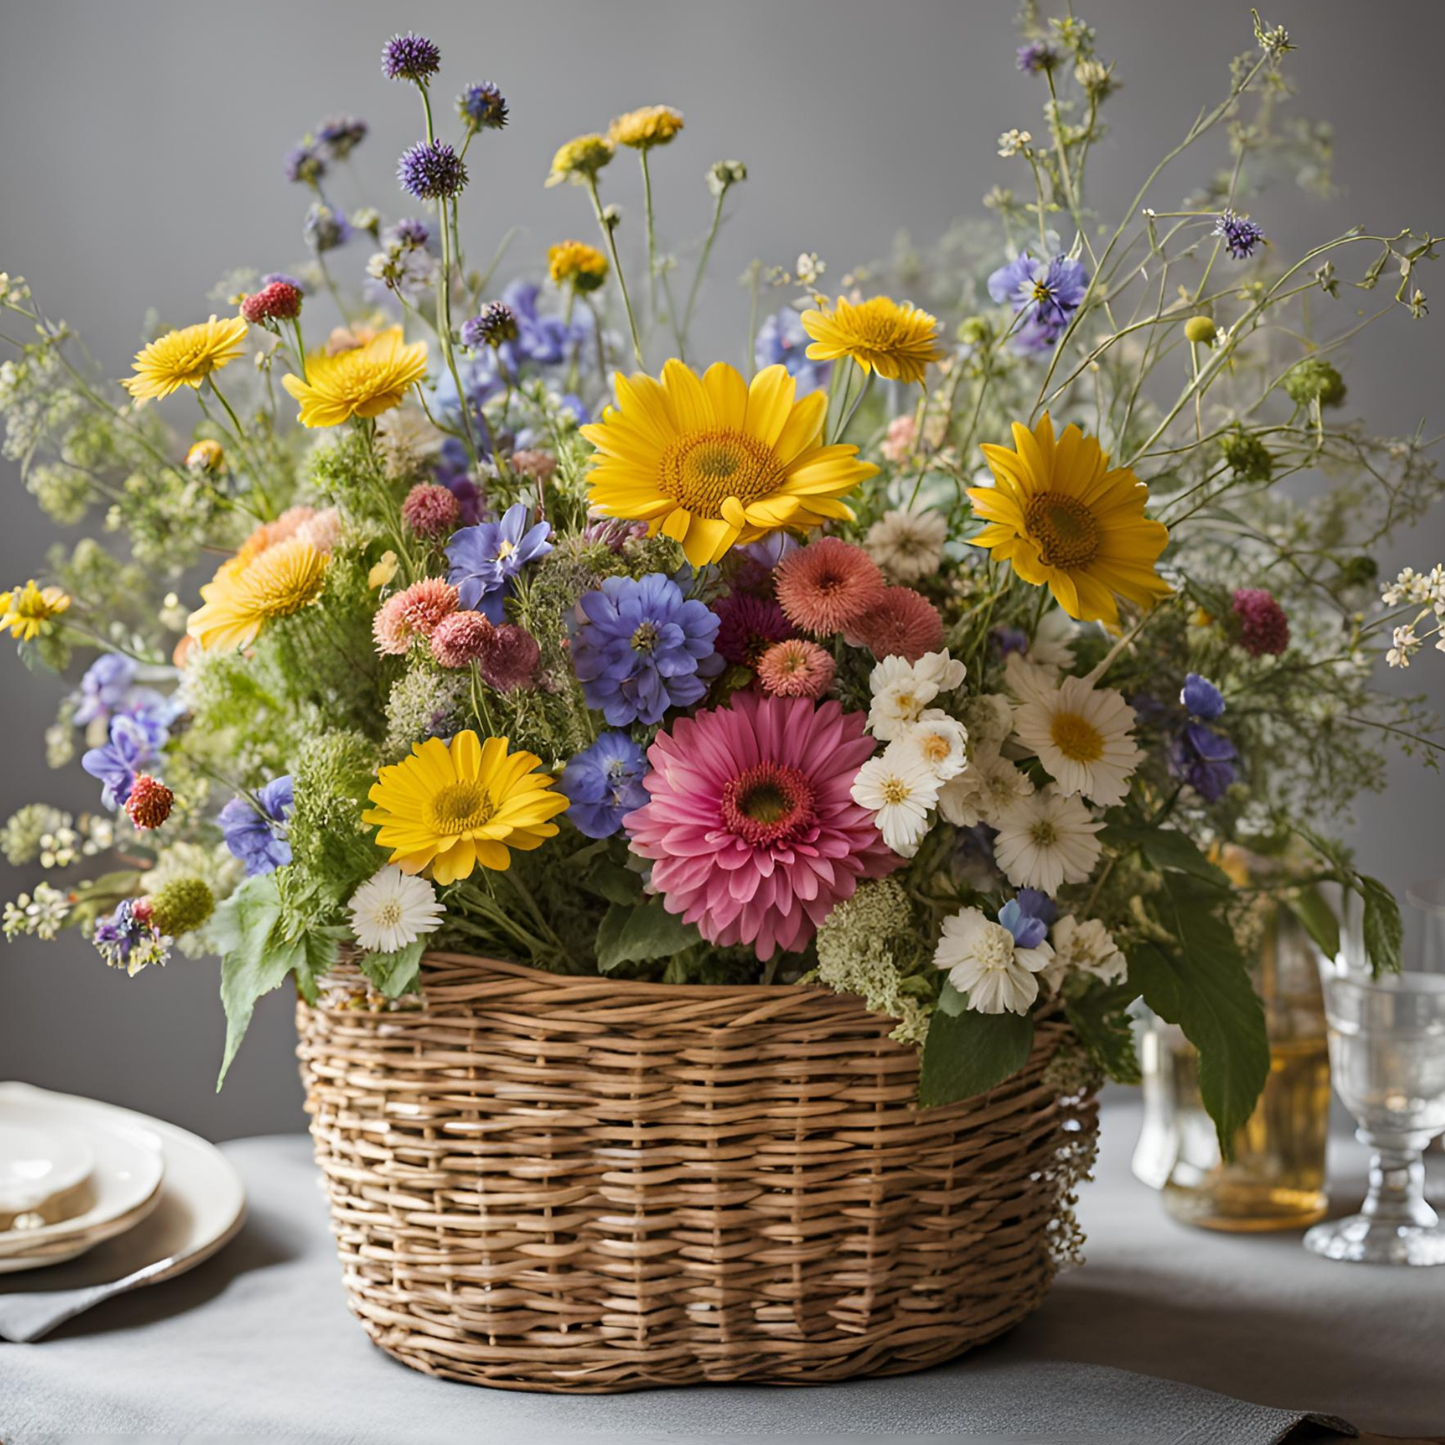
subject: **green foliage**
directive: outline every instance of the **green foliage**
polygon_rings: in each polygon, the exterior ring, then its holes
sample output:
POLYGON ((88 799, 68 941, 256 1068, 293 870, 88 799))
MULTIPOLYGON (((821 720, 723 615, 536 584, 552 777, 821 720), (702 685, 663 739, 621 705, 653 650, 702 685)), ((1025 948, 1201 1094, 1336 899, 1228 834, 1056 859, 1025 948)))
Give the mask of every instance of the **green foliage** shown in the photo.
POLYGON ((948 984, 931 1021, 920 1064, 919 1101, 926 1106, 948 1103, 982 1094, 1022 1068, 1032 1048, 1034 1026, 1031 1016, 1008 1013, 986 1014, 969 1009, 948 984))
POLYGON ((1140 1069, 1127 1011, 1135 996, 1135 990, 1129 985, 1110 985, 1091 979, 1085 988, 1070 991, 1066 999, 1066 1013, 1081 1042, 1106 1076, 1118 1083, 1137 1084, 1140 1080, 1140 1069))
POLYGON ((596 946, 597 967, 604 975, 624 964, 667 958, 697 945, 701 941, 696 927, 682 922, 680 916, 668 913, 660 897, 652 897, 637 905, 611 904, 598 927, 596 946))
POLYGON ((372 839, 372 829, 362 821, 370 787, 375 783, 380 751, 368 737, 353 731, 326 732, 301 744, 292 766, 294 805, 287 827, 297 878, 315 889, 328 916, 380 865, 382 858, 372 839))
POLYGON ((419 938, 402 949, 391 953, 364 953, 358 961, 361 971, 387 998, 394 999, 417 988, 419 979, 419 964, 427 943, 426 938, 419 938))

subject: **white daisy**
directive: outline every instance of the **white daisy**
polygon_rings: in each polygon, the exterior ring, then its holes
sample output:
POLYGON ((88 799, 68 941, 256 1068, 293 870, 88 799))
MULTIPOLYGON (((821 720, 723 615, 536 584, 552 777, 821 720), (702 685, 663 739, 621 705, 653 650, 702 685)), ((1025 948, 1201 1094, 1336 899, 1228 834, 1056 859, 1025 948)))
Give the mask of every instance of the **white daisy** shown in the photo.
POLYGON ((962 684, 966 675, 965 666, 944 652, 926 654, 914 663, 896 655, 885 658, 875 666, 870 675, 871 704, 869 715, 869 727, 874 736, 886 741, 898 736, 908 724, 916 723, 939 693, 953 691, 962 684))
POLYGON ((438 901, 432 884, 424 878, 403 873, 400 868, 389 864, 358 888, 349 902, 352 927, 359 945, 369 952, 394 953, 414 942, 420 937, 435 930, 444 915, 444 909, 438 901))
POLYGON ((857 774, 851 789, 853 800, 871 812, 887 846, 906 859, 914 856, 928 830, 928 814, 937 802, 939 784, 931 769, 920 760, 899 757, 891 746, 883 754, 864 763, 857 774))
POLYGON ((1095 835, 1104 825, 1094 819, 1079 796, 1064 796, 1051 788, 1011 803, 997 819, 998 835, 994 841, 995 859, 1015 888, 1031 887, 1053 896, 1064 883, 1080 883, 1089 877, 1101 853, 1101 845, 1095 835))
POLYGON ((1054 669, 1037 665, 1018 653, 1010 653, 1005 660, 1005 687, 1012 696, 1024 702, 1046 695, 1056 687, 1057 675, 1054 669))
POLYGON ((1108 983, 1120 982, 1127 974, 1127 961, 1107 929, 1096 919, 1081 921, 1072 915, 1065 915, 1056 921, 1051 930, 1054 958, 1041 976, 1045 987, 1054 992, 1067 974, 1081 971, 1108 983))
POLYGON ((1086 678, 1067 677, 1056 688, 1036 693, 1014 710, 1014 737, 1037 757, 1065 795, 1081 793, 1101 805, 1111 806, 1124 801, 1128 780, 1144 755, 1131 736, 1136 714, 1116 689, 1094 689, 1086 678))
POLYGON ((889 510, 869 528, 864 544, 866 550, 890 581, 897 583, 915 582, 935 574, 942 560, 944 543, 947 537, 948 525, 946 517, 939 511, 889 510))
POLYGON ((966 908, 942 921, 942 934, 933 957, 937 967, 945 969, 954 988, 967 995, 970 1008, 983 1013, 1025 1013, 1038 995, 1039 985, 1037 975, 1049 966, 1054 952, 1046 941, 1031 949, 1019 948, 1012 933, 1000 924, 990 920, 977 908, 966 908))
POLYGON ((887 751, 906 761, 918 761, 928 767, 937 781, 943 783, 966 769, 968 733, 963 723, 937 709, 927 709, 917 722, 909 726, 889 743, 887 751))
POLYGON ((1046 612, 1027 648, 1027 660, 1037 666, 1065 670, 1071 668, 1075 661, 1072 644, 1081 629, 1061 608, 1055 607, 1046 612))
POLYGON ((945 783, 939 792, 938 809, 947 821, 959 827, 972 827, 982 822, 993 826, 1011 804, 1032 794, 1035 788, 1029 778, 1010 761, 1000 756, 996 749, 979 747, 965 770, 945 783))

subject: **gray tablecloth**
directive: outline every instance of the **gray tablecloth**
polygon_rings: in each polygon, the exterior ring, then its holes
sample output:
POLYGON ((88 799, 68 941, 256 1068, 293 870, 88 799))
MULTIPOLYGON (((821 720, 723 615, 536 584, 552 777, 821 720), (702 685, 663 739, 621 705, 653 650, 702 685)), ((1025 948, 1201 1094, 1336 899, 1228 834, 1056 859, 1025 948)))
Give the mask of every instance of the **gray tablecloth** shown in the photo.
MULTIPOLYGON (((375 1351, 346 1310, 306 1138, 240 1140, 224 1147, 246 1178, 252 1211, 242 1236, 192 1275, 103 1304, 35 1345, 0 1345, 0 1439, 7 1445, 118 1436, 173 1440, 228 1434, 243 1439, 387 1445, 426 1441, 504 1441, 530 1445, 567 1441, 833 1438, 895 1440, 943 1434, 1002 1440, 1095 1440, 1249 1445, 1281 1438, 1301 1411, 1327 1412, 1371 1431, 1422 1435, 1445 1431, 1445 1270, 1392 1270, 1331 1264, 1304 1254, 1297 1235, 1228 1238, 1182 1228, 1127 1171, 1138 1118, 1131 1103, 1111 1103, 1105 1111, 1099 1179, 1084 1187, 1081 1215, 1090 1238, 1087 1267, 1061 1277, 1041 1311, 1008 1337, 953 1364, 911 1377, 802 1389, 715 1387, 604 1397, 559 1397, 491 1391, 430 1380, 375 1351)), ((1363 1154, 1349 1142, 1333 1158, 1342 1207, 1363 1174, 1363 1154)))

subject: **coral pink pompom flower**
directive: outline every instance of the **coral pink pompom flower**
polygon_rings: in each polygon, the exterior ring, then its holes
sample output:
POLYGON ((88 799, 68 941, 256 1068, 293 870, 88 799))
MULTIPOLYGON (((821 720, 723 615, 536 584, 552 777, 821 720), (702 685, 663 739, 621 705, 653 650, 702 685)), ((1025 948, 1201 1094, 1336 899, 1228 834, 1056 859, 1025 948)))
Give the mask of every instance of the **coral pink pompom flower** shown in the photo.
POLYGON ((861 713, 844 714, 839 703, 738 693, 729 706, 679 719, 669 732, 660 732, 648 754, 652 769, 643 782, 651 800, 624 818, 634 853, 653 860, 652 882, 670 913, 680 914, 714 944, 752 946, 760 960, 804 948, 835 904, 851 896, 860 879, 882 877, 903 861, 882 843, 871 813, 853 801, 850 790, 858 769, 874 750, 861 713))

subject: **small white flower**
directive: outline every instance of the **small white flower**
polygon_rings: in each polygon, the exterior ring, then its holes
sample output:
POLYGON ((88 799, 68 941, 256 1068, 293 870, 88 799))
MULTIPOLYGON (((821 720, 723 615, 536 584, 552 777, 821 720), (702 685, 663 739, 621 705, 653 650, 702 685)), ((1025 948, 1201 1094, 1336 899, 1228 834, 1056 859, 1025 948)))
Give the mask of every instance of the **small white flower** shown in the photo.
POLYGON ((1030 887, 1053 896, 1064 883, 1080 883, 1088 879, 1101 853, 1101 844, 1095 835, 1102 827, 1078 796, 1065 797, 1050 788, 1012 803, 997 819, 998 835, 994 842, 995 859, 1015 888, 1030 887))
POLYGON ((1077 624, 1060 608, 1055 607, 1048 611, 1041 620, 1027 649, 1027 660, 1037 666, 1064 670, 1072 667, 1075 661, 1072 645, 1080 630, 1077 624))
POLYGON ((888 510, 868 531, 864 545, 868 553, 890 581, 897 583, 915 582, 935 574, 941 562, 948 529, 947 519, 940 511, 888 510))
POLYGON ((967 995, 970 1008, 983 1013, 1026 1012, 1039 993, 1038 974, 1050 965, 1054 952, 1047 941, 1032 949, 1019 948, 1010 930, 990 920, 977 908, 966 908, 944 920, 934 959, 936 966, 946 970, 955 989, 967 995))
POLYGON ((896 655, 885 658, 874 667, 870 676, 872 699, 869 715, 869 727, 874 736, 885 741, 900 735, 907 725, 917 722, 939 693, 953 691, 963 683, 966 673, 965 666, 944 652, 926 654, 913 664, 896 655))
POLYGON ((998 750, 1011 734, 1013 726, 1013 708, 1008 698, 1001 694, 985 694, 966 697, 959 710, 976 749, 998 750))
POLYGON ((414 942, 420 937, 435 930, 444 915, 444 909, 437 900, 433 886, 429 881, 406 873, 394 865, 387 865, 357 889, 349 903, 352 927, 360 946, 369 952, 394 953, 414 942))
POLYGON ((804 286, 813 286, 826 269, 826 263, 820 260, 816 252, 805 252, 798 256, 795 268, 798 281, 804 286))
POLYGON ((998 139, 998 155, 1003 158, 1008 158, 1016 154, 1032 140, 1030 131, 1013 128, 1001 134, 998 139))
POLYGON ((914 857, 928 830, 928 814, 937 802, 939 783, 930 769, 920 761, 900 758, 891 749, 863 764, 856 776, 850 793, 856 803, 874 813, 874 821, 888 847, 905 858, 914 857))
POLYGON ((967 750, 968 734, 964 724, 938 709, 927 709, 917 722, 909 726, 890 743, 884 754, 893 753, 906 763, 919 762, 929 769, 939 783, 945 782, 963 771, 967 765, 967 750))
POLYGON ((1034 753, 1065 795, 1080 793, 1108 807, 1122 802, 1128 791, 1128 781, 1144 755, 1131 736, 1136 714, 1116 689, 1094 689, 1086 678, 1068 677, 1056 688, 1037 692, 1014 710, 1014 735, 1025 748, 1034 753))
POLYGON ((1067 974, 1081 971, 1108 983, 1120 982, 1127 974, 1127 961, 1107 929, 1096 919, 1081 921, 1072 915, 1065 915, 1056 921, 1051 930, 1054 958, 1041 977, 1046 988, 1054 992, 1067 974))
POLYGON ((1034 786, 1027 776, 994 748, 979 747, 965 770, 945 783, 940 791, 938 803, 940 812, 947 821, 959 827, 972 827, 982 822, 994 826, 1010 805, 1033 794, 1034 786))

